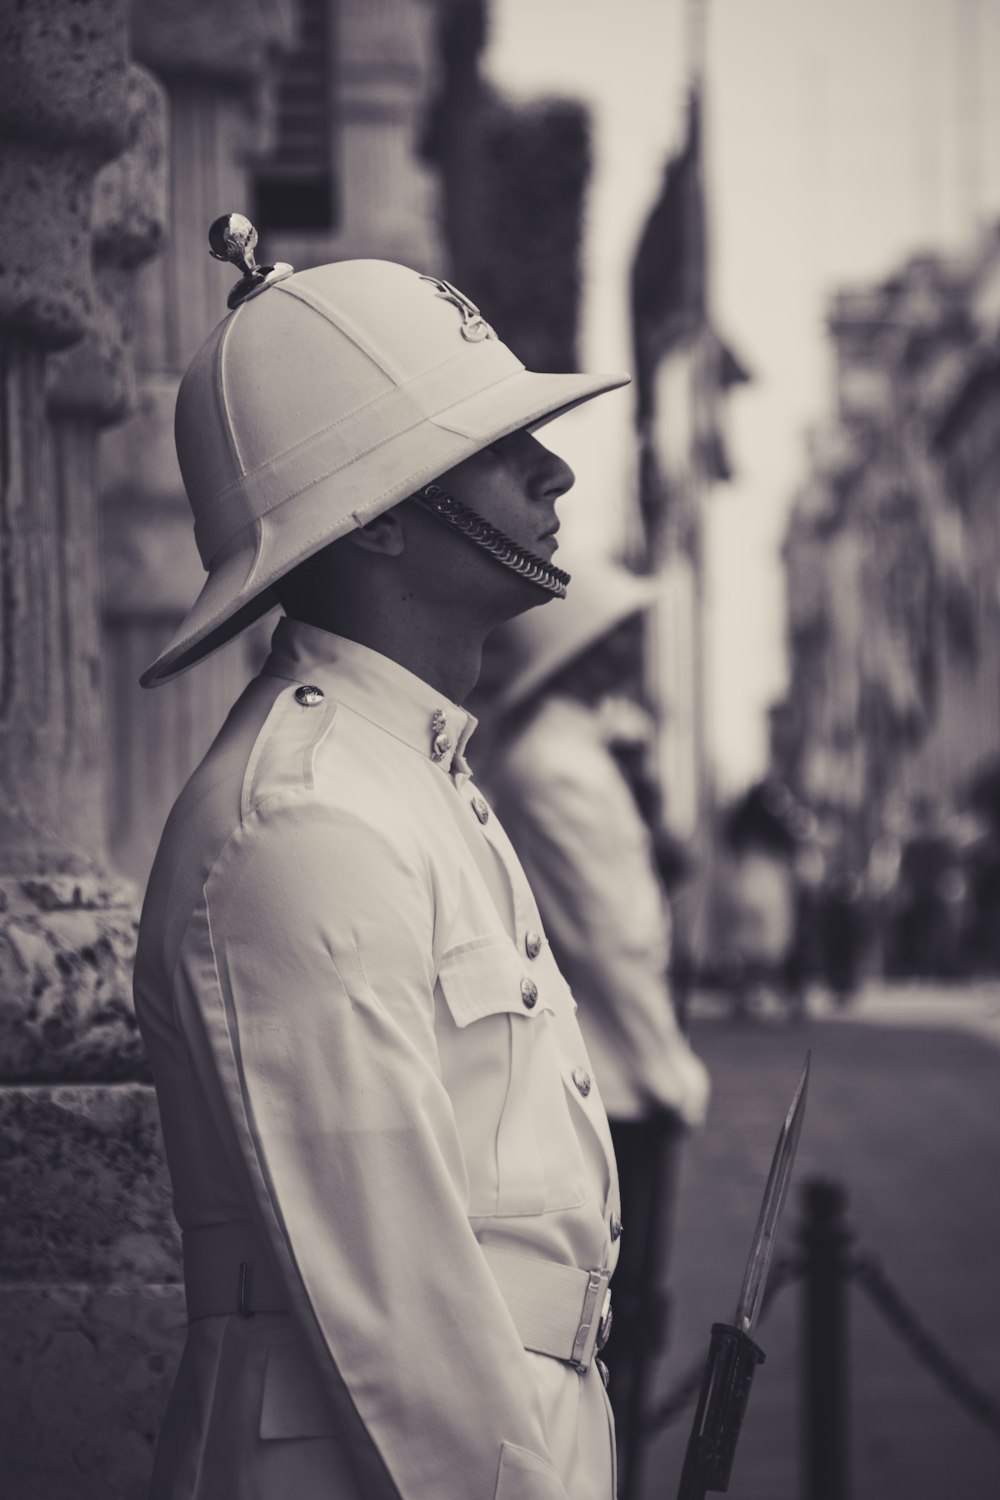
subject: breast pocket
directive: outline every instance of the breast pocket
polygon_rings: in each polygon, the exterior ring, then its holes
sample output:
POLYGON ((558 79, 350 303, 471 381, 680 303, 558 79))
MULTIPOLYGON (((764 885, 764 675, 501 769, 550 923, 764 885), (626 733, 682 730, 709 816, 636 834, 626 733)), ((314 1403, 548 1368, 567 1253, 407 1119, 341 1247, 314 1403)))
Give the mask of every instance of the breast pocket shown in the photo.
POLYGON ((587 1197, 588 1187, 584 1158, 564 1089, 557 1020, 573 1002, 559 974, 543 969, 534 972, 507 938, 490 936, 457 946, 444 957, 439 968, 439 988, 445 1014, 439 1036, 444 1080, 454 1105, 468 1173, 470 1217, 529 1216, 578 1206, 587 1197))

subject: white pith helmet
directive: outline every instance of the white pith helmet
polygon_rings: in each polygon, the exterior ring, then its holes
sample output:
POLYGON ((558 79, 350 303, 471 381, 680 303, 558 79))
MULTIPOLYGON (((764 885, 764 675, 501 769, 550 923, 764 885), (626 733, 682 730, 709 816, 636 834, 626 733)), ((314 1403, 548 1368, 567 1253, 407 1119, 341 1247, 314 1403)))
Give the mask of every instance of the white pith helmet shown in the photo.
POLYGON ((193 665, 273 607, 272 585, 311 554, 383 512, 487 445, 519 429, 537 426, 595 395, 627 383, 629 376, 529 373, 467 300, 450 285, 390 262, 363 260, 334 263, 292 275, 289 266, 246 277, 243 297, 203 344, 180 384, 174 429, 181 472, 194 516, 196 542, 209 578, 173 639, 141 677, 142 686, 153 687, 193 665))
POLYGON ((620 564, 595 557, 571 560, 572 585, 565 599, 555 599, 543 609, 533 609, 503 624, 490 634, 487 648, 492 659, 489 666, 490 679, 499 684, 493 699, 495 711, 505 714, 527 702, 557 674, 626 619, 651 607, 661 586, 654 577, 635 574, 620 564))

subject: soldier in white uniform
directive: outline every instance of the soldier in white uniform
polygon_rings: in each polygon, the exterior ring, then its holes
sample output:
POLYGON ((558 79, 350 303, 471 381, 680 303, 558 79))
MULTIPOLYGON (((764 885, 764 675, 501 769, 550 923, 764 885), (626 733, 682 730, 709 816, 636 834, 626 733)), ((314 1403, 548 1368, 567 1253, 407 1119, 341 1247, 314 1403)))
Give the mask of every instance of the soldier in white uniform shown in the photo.
POLYGON ((153 1467, 155 1500, 383 1500, 613 1500, 614 1436, 597 1358, 621 1225, 611 1139, 569 991, 551 955, 531 893, 506 837, 473 782, 465 751, 475 722, 459 705, 474 683, 486 630, 566 586, 553 563, 557 503, 573 476, 527 429, 625 378, 530 374, 456 289, 386 262, 347 262, 304 272, 253 266, 249 224, 213 225, 215 250, 244 268, 227 317, 198 354, 180 387, 177 446, 208 581, 181 629, 142 680, 152 686, 193 665, 280 600, 286 608, 265 666, 243 694, 169 817, 144 904, 136 969, 136 1007, 153 1065, 182 1241, 190 1329, 153 1467))

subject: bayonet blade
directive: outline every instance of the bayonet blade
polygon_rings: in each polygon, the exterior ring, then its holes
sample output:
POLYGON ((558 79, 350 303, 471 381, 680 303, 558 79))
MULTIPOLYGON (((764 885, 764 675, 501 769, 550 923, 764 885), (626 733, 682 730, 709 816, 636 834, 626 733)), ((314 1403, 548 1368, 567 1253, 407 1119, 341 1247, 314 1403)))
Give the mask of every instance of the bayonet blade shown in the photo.
POLYGON ((811 1053, 807 1052, 803 1070, 777 1141, 735 1316, 735 1325, 750 1336, 757 1323, 779 1225, 795 1158, 805 1110, 811 1053))

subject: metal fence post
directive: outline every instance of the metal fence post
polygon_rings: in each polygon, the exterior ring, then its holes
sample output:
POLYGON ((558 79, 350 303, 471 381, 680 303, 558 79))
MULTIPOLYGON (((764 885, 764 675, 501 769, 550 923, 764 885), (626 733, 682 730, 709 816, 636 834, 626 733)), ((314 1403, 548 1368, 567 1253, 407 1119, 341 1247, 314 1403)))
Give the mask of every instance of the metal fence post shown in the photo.
POLYGON ((849 1500, 848 1440, 847 1288, 850 1271, 846 1253, 852 1237, 845 1220, 846 1192, 840 1183, 814 1178, 804 1185, 804 1215, 799 1237, 803 1251, 804 1291, 804 1493, 807 1500, 849 1500))
MULTIPOLYGON (((616 1352, 613 1342, 609 1345, 610 1389, 618 1430, 619 1500, 637 1500, 644 1490, 643 1475, 650 1439, 645 1427, 656 1364, 666 1344, 669 1295, 663 1288, 669 1249, 683 1129, 678 1122, 667 1117, 647 1122, 641 1183, 637 1185, 635 1165, 623 1176, 622 1207, 633 1235, 631 1250, 620 1260, 617 1274, 623 1295, 622 1345, 616 1352)), ((625 1153, 618 1150, 618 1124, 612 1130, 620 1163, 625 1153)))

